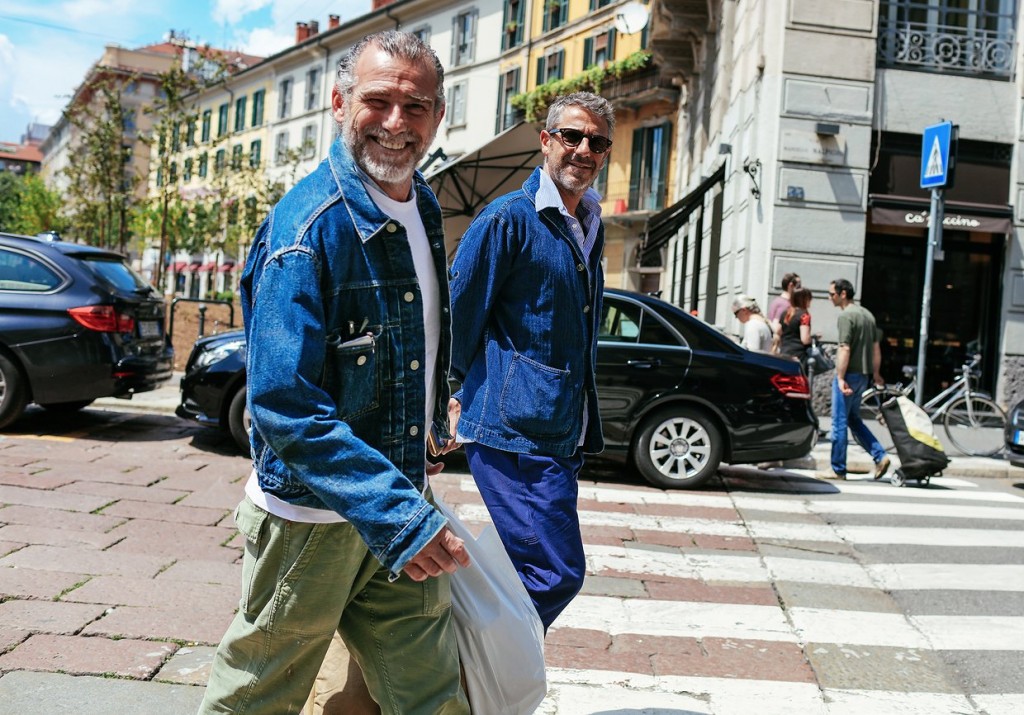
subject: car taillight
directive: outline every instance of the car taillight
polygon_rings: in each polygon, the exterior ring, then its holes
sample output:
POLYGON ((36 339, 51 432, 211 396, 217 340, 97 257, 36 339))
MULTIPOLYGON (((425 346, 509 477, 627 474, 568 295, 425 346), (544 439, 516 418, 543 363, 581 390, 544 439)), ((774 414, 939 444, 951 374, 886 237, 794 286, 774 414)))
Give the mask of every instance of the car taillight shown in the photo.
POLYGON ((801 399, 810 399, 810 393, 809 384, 806 377, 802 374, 796 375, 790 375, 778 373, 773 375, 770 379, 773 386, 786 397, 801 399))
POLYGON ((68 309, 68 312, 75 321, 88 329, 100 332, 110 332, 129 333, 134 332, 135 321, 132 317, 123 313, 116 311, 113 306, 105 305, 95 305, 68 309))

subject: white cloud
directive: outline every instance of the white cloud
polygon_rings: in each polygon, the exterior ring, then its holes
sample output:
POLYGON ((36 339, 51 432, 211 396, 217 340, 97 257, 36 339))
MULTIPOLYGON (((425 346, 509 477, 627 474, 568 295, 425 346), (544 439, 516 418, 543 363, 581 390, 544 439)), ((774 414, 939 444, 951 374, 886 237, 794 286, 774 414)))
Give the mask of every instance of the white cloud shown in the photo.
POLYGON ((249 14, 258 11, 271 4, 274 0, 216 0, 212 13, 213 20, 219 24, 226 23, 230 25, 238 24, 249 14))
POLYGON ((242 35, 239 39, 239 47, 243 52, 263 57, 268 57, 286 48, 294 43, 294 31, 287 33, 282 33, 270 28, 258 28, 242 35))

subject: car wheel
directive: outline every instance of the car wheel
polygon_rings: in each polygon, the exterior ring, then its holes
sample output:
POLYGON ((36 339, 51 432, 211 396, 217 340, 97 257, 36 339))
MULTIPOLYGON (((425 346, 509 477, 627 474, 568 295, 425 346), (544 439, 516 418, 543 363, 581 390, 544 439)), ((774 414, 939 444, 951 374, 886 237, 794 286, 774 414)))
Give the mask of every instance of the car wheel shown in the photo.
POLYGON ((93 400, 84 400, 64 402, 41 404, 40 406, 49 411, 60 413, 71 413, 82 409, 93 403, 93 400))
POLYGON ((27 403, 26 386, 22 375, 18 367, 4 355, 0 353, 0 428, 6 427, 19 418, 23 412, 27 403))
POLYGON ((655 486, 668 489, 693 488, 703 483, 716 473, 723 454, 723 440, 720 430, 707 414, 689 407, 675 407, 655 413, 643 422, 633 454, 634 463, 644 478, 655 486))
POLYGON ((232 397, 228 410, 228 427, 233 438, 241 450, 247 454, 250 450, 250 439, 249 432, 251 424, 249 412, 247 408, 247 391, 244 384, 232 397))

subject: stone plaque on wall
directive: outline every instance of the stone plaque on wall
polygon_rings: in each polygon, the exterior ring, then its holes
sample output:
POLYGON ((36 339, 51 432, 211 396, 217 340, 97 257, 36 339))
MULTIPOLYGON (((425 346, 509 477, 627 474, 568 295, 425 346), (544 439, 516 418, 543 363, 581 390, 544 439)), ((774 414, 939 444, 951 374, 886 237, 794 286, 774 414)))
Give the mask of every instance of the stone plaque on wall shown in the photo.
POLYGON ((780 160, 840 166, 846 165, 846 141, 843 137, 835 135, 831 136, 819 135, 813 132, 796 130, 783 130, 781 134, 780 149, 780 160))

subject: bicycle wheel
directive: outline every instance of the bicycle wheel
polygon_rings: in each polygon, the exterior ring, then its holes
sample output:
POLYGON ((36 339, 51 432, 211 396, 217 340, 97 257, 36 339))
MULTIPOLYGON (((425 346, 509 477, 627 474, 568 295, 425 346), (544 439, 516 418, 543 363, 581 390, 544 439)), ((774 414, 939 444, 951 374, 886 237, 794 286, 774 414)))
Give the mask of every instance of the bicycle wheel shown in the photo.
POLYGON ((974 456, 994 456, 1004 449, 1004 431, 1006 423, 1006 415, 996 403, 987 397, 973 395, 966 397, 961 397, 951 402, 944 416, 945 431, 952 445, 963 454, 974 456))
POLYGON ((870 387, 863 393, 859 413, 862 420, 886 450, 890 452, 894 451, 894 443, 881 411, 881 405, 891 398, 903 394, 887 387, 880 388, 870 387))

